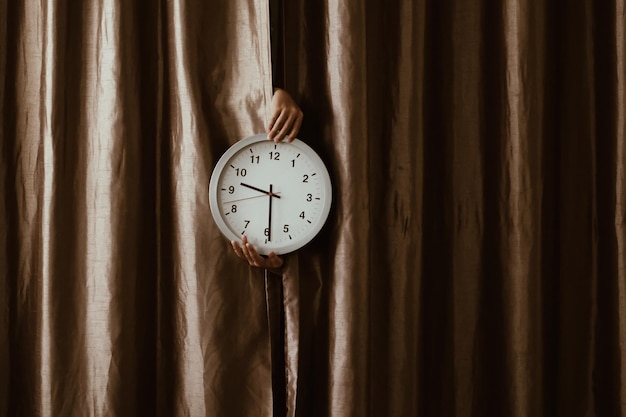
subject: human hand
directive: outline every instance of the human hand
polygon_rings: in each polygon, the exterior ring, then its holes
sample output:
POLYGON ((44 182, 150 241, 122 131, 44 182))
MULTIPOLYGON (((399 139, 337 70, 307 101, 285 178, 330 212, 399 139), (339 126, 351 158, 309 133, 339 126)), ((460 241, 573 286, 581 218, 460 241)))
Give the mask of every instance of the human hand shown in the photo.
POLYGON ((252 266, 267 269, 276 272, 283 266, 283 259, 272 252, 266 257, 259 255, 252 244, 248 242, 247 237, 243 235, 241 245, 235 240, 231 241, 231 244, 236 255, 240 258, 248 262, 252 266))
POLYGON ((303 117, 303 113, 287 91, 277 87, 272 98, 272 104, 273 114, 267 129, 268 133, 268 139, 277 143, 286 138, 287 142, 291 142, 296 138, 302 123, 303 117))

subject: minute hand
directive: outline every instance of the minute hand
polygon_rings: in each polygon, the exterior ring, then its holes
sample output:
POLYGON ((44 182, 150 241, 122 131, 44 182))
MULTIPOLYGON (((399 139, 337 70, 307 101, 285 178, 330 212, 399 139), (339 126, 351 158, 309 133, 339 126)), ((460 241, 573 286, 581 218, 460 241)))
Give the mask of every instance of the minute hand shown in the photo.
POLYGON ((272 226, 271 222, 272 218, 272 191, 273 186, 274 185, 270 184, 269 201, 269 206, 268 225, 268 241, 271 242, 271 236, 272 226))
POLYGON ((259 188, 243 183, 240 183, 240 185, 254 190, 271 196, 272 197, 280 198, 280 196, 275 194, 270 191, 263 190, 259 188))

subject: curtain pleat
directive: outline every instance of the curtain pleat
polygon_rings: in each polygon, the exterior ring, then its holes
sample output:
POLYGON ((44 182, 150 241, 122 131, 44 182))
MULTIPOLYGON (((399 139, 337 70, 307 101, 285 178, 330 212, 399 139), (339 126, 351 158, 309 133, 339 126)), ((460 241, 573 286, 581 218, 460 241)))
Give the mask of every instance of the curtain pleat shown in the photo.
POLYGON ((212 167, 221 153, 231 144, 250 134, 263 131, 271 95, 271 81, 268 10, 266 2, 214 2, 210 4, 182 1, 167 3, 163 9, 164 55, 168 58, 164 65, 164 130, 158 151, 157 168, 161 188, 157 192, 157 218, 159 235, 158 340, 162 344, 156 355, 162 378, 159 387, 159 411, 166 415, 271 415, 272 405, 269 342, 263 276, 262 272, 249 269, 234 257, 210 218, 206 191, 212 167))
POLYGON ((73 1, 0 1, 0 299, 0 416, 273 416, 286 409, 286 416, 626 416, 626 123, 624 1, 566 3, 520 0, 467 2, 391 0, 387 1, 294 0, 282 2, 283 36, 271 63, 268 1, 259 0, 73 1), (333 206, 327 225, 308 246, 286 257, 282 278, 250 267, 235 256, 211 218, 206 190, 213 166, 224 151, 241 138, 264 131, 271 112, 273 70, 306 114, 299 137, 319 152, 330 170, 334 189, 333 206))

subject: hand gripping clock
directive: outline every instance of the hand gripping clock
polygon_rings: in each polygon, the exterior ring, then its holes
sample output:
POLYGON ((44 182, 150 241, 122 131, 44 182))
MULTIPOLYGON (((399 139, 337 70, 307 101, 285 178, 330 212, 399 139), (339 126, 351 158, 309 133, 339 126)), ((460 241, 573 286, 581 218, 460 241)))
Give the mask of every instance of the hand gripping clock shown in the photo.
POLYGON ((209 185, 209 198, 212 215, 221 232, 230 240, 240 240, 244 234, 260 254, 266 255, 273 251, 279 255, 295 251, 310 242, 320 231, 329 215, 332 197, 330 176, 322 160, 313 149, 297 138, 290 143, 268 141, 266 134, 260 134, 238 141, 224 153, 214 168, 209 185))

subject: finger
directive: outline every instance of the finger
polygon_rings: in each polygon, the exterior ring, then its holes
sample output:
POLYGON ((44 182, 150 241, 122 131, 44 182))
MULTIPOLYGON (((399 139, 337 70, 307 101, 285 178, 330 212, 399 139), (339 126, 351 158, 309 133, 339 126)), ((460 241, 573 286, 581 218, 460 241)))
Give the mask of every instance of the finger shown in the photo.
POLYGON ((240 246, 239 246, 238 242, 233 240, 231 243, 233 249, 236 255, 240 258, 245 259, 245 257, 240 246))
POLYGON ((265 267, 265 259, 259 255, 254 246, 250 243, 246 243, 244 246, 244 250, 246 254, 248 261, 252 266, 261 267, 265 267))
POLYGON ((254 265, 252 256, 250 255, 248 247, 252 247, 252 246, 248 241, 247 236, 244 235, 242 238, 242 242, 241 249, 243 257, 250 265, 254 265))
POLYGON ((286 138, 287 136, 287 132, 288 132, 292 129, 292 125, 295 123, 297 115, 293 112, 289 112, 287 117, 281 125, 280 130, 274 139, 277 142, 282 140, 286 138))
POLYGON ((247 245, 248 252, 252 260, 254 265, 260 267, 267 267, 267 260, 260 255, 258 253, 255 249, 251 244, 247 244, 246 247, 247 245))
POLYGON ((265 258, 260 255, 259 254, 249 242, 247 246, 248 250, 248 253, 254 262, 256 264, 260 266, 265 264, 265 258))
POLYGON ((282 258, 278 257, 275 252, 270 252, 267 259, 269 265, 267 266, 270 268, 278 268, 282 267, 283 263, 283 262, 282 258))
POLYGON ((242 251, 244 255, 245 260, 252 266, 256 266, 254 260, 250 254, 249 251, 248 245, 250 245, 251 244, 247 244, 242 246, 242 251))
MULTIPOLYGON (((275 140, 277 136, 281 131, 285 122, 287 118, 288 120, 288 112, 284 111, 281 111, 280 114, 272 126, 270 131, 267 137, 271 140, 275 140)), ((279 138, 282 139, 282 137, 279 138)))
POLYGON ((242 240, 242 252, 244 256, 246 261, 252 266, 256 266, 254 257, 251 252, 251 248, 253 251, 254 249, 253 245, 248 242, 246 237, 242 240))
POLYGON ((298 134, 303 120, 303 116, 302 112, 299 112, 296 119, 292 129, 288 136, 287 141, 287 142, 291 142, 296 138, 298 134))
POLYGON ((273 135, 275 135, 280 125, 280 121, 282 114, 283 116, 283 110, 281 109, 277 109, 279 110, 275 110, 273 115, 271 121, 268 126, 268 138, 273 138, 273 135))
POLYGON ((267 128, 268 134, 274 126, 280 115, 282 111, 283 110, 278 109, 274 111, 267 128))

